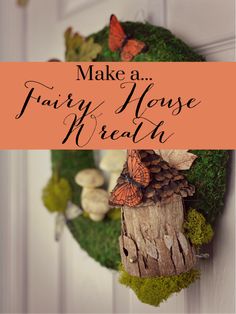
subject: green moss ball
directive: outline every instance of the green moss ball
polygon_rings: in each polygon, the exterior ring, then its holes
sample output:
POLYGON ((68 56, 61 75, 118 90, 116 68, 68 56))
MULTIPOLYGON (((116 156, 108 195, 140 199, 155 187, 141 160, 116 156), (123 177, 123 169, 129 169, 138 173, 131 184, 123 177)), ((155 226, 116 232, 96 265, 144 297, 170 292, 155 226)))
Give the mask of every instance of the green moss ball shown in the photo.
MULTIPOLYGON (((167 61, 173 62, 178 61, 204 61, 204 58, 196 53, 187 45, 181 40, 176 37, 168 30, 164 28, 151 25, 148 23, 126 22, 121 24, 122 25, 127 35, 131 37, 144 42, 146 46, 146 50, 135 57, 132 61, 158 61, 162 62, 167 61)), ((119 52, 111 52, 108 46, 108 42, 109 28, 105 27, 104 29, 95 34, 91 35, 96 43, 99 43, 102 47, 102 51, 97 57, 96 61, 121 61, 120 58, 119 52)))
POLYGON ((57 178, 56 174, 52 176, 43 190, 42 197, 43 202, 46 208, 51 212, 63 212, 66 210, 68 202, 72 197, 72 193, 71 188, 69 182, 65 179, 61 177, 62 178, 57 178))
POLYGON ((106 219, 100 222, 95 222, 83 216, 79 216, 79 217, 73 220, 68 222, 68 226, 74 237, 79 243, 82 249, 86 250, 88 254, 102 265, 108 268, 115 269, 117 270, 120 263, 120 256, 118 240, 121 230, 120 224, 120 220, 110 220, 106 219))
POLYGON ((185 233, 186 237, 190 239, 191 243, 197 246, 201 246, 201 245, 209 243, 212 239, 213 235, 213 230, 210 224, 207 224, 204 216, 196 210, 191 208, 188 212, 187 215, 184 225, 185 233))
POLYGON ((159 306, 161 302, 166 300, 174 293, 180 292, 182 289, 186 288, 201 276, 198 270, 193 269, 185 273, 178 275, 168 276, 164 276, 148 278, 141 278, 132 276, 125 271, 121 269, 120 276, 120 283, 126 286, 131 288, 135 293, 140 301, 147 304, 154 306, 159 306))

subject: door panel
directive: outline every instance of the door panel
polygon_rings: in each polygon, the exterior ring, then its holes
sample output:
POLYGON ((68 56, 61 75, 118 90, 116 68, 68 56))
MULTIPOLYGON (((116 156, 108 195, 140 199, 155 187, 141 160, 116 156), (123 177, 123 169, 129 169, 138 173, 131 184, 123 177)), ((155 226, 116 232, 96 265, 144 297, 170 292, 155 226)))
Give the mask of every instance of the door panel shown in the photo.
POLYGON ((181 0, 177 1, 173 0, 168 0, 167 15, 167 24, 170 29, 193 46, 197 46, 220 41, 223 39, 234 38, 235 10, 234 12, 235 0, 227 0, 223 2, 220 0, 200 0, 196 1, 192 0, 181 0))

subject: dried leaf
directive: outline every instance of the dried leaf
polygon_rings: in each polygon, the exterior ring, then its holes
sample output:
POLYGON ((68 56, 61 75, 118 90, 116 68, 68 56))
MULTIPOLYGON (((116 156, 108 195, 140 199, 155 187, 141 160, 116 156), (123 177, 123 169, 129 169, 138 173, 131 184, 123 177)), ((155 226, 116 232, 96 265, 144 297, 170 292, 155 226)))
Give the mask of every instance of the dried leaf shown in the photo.
POLYGON ((79 61, 91 61, 95 59, 96 59, 97 55, 101 52, 102 48, 99 44, 95 43, 94 44, 94 39, 91 37, 87 39, 83 37, 78 33, 73 33, 72 28, 68 28, 65 33, 64 38, 65 36, 66 52, 66 61, 78 62, 79 61))
POLYGON ((165 161, 169 163, 170 166, 175 168, 179 170, 186 170, 190 169, 191 166, 194 161, 197 157, 197 156, 189 152, 187 151, 189 150, 155 150, 155 152, 161 156, 165 161))

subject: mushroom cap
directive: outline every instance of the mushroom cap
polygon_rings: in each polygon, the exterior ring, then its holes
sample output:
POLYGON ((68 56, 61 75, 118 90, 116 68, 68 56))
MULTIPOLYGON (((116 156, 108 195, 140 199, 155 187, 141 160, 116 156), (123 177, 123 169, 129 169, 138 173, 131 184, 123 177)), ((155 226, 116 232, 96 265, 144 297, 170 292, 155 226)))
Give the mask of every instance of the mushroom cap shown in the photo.
POLYGON ((110 172, 121 172, 123 168, 124 164, 126 160, 127 154, 125 150, 108 150, 102 158, 99 166, 100 166, 101 169, 110 172))
POLYGON ((84 210, 85 211, 89 213, 98 214, 104 214, 108 212, 109 210, 108 200, 109 198, 109 193, 106 191, 102 189, 94 189, 87 191, 82 198, 82 206, 84 210))
POLYGON ((104 178, 101 172, 102 171, 100 171, 96 169, 85 169, 81 171, 79 171, 75 177, 75 182, 79 185, 86 188, 94 188, 102 186, 104 183, 104 178))

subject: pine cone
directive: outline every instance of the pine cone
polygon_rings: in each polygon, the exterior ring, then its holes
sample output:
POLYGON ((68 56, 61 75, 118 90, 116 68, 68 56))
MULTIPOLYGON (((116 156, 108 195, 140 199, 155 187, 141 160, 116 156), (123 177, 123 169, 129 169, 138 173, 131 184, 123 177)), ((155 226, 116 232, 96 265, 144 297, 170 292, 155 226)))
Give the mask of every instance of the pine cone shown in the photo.
MULTIPOLYGON (((176 169, 172 167, 157 154, 152 150, 139 150, 140 157, 142 162, 149 170, 151 179, 149 184, 146 188, 142 188, 143 198, 142 203, 154 203, 162 201, 168 201, 168 197, 169 198, 175 194, 179 195, 184 198, 185 197, 192 196, 195 192, 195 188, 193 185, 189 184, 184 175, 176 169)), ((118 184, 122 184, 126 181, 125 177, 129 175, 126 162, 124 166, 123 170, 120 176, 117 181, 118 184)))
POLYGON ((158 155, 152 150, 141 150, 139 151, 142 161, 149 170, 150 171, 151 179, 149 186, 143 190, 143 203, 149 200, 155 202, 159 201, 163 201, 175 194, 181 195, 182 197, 186 197, 194 195, 195 190, 194 186, 188 183, 185 177, 179 171, 172 167, 158 155))

